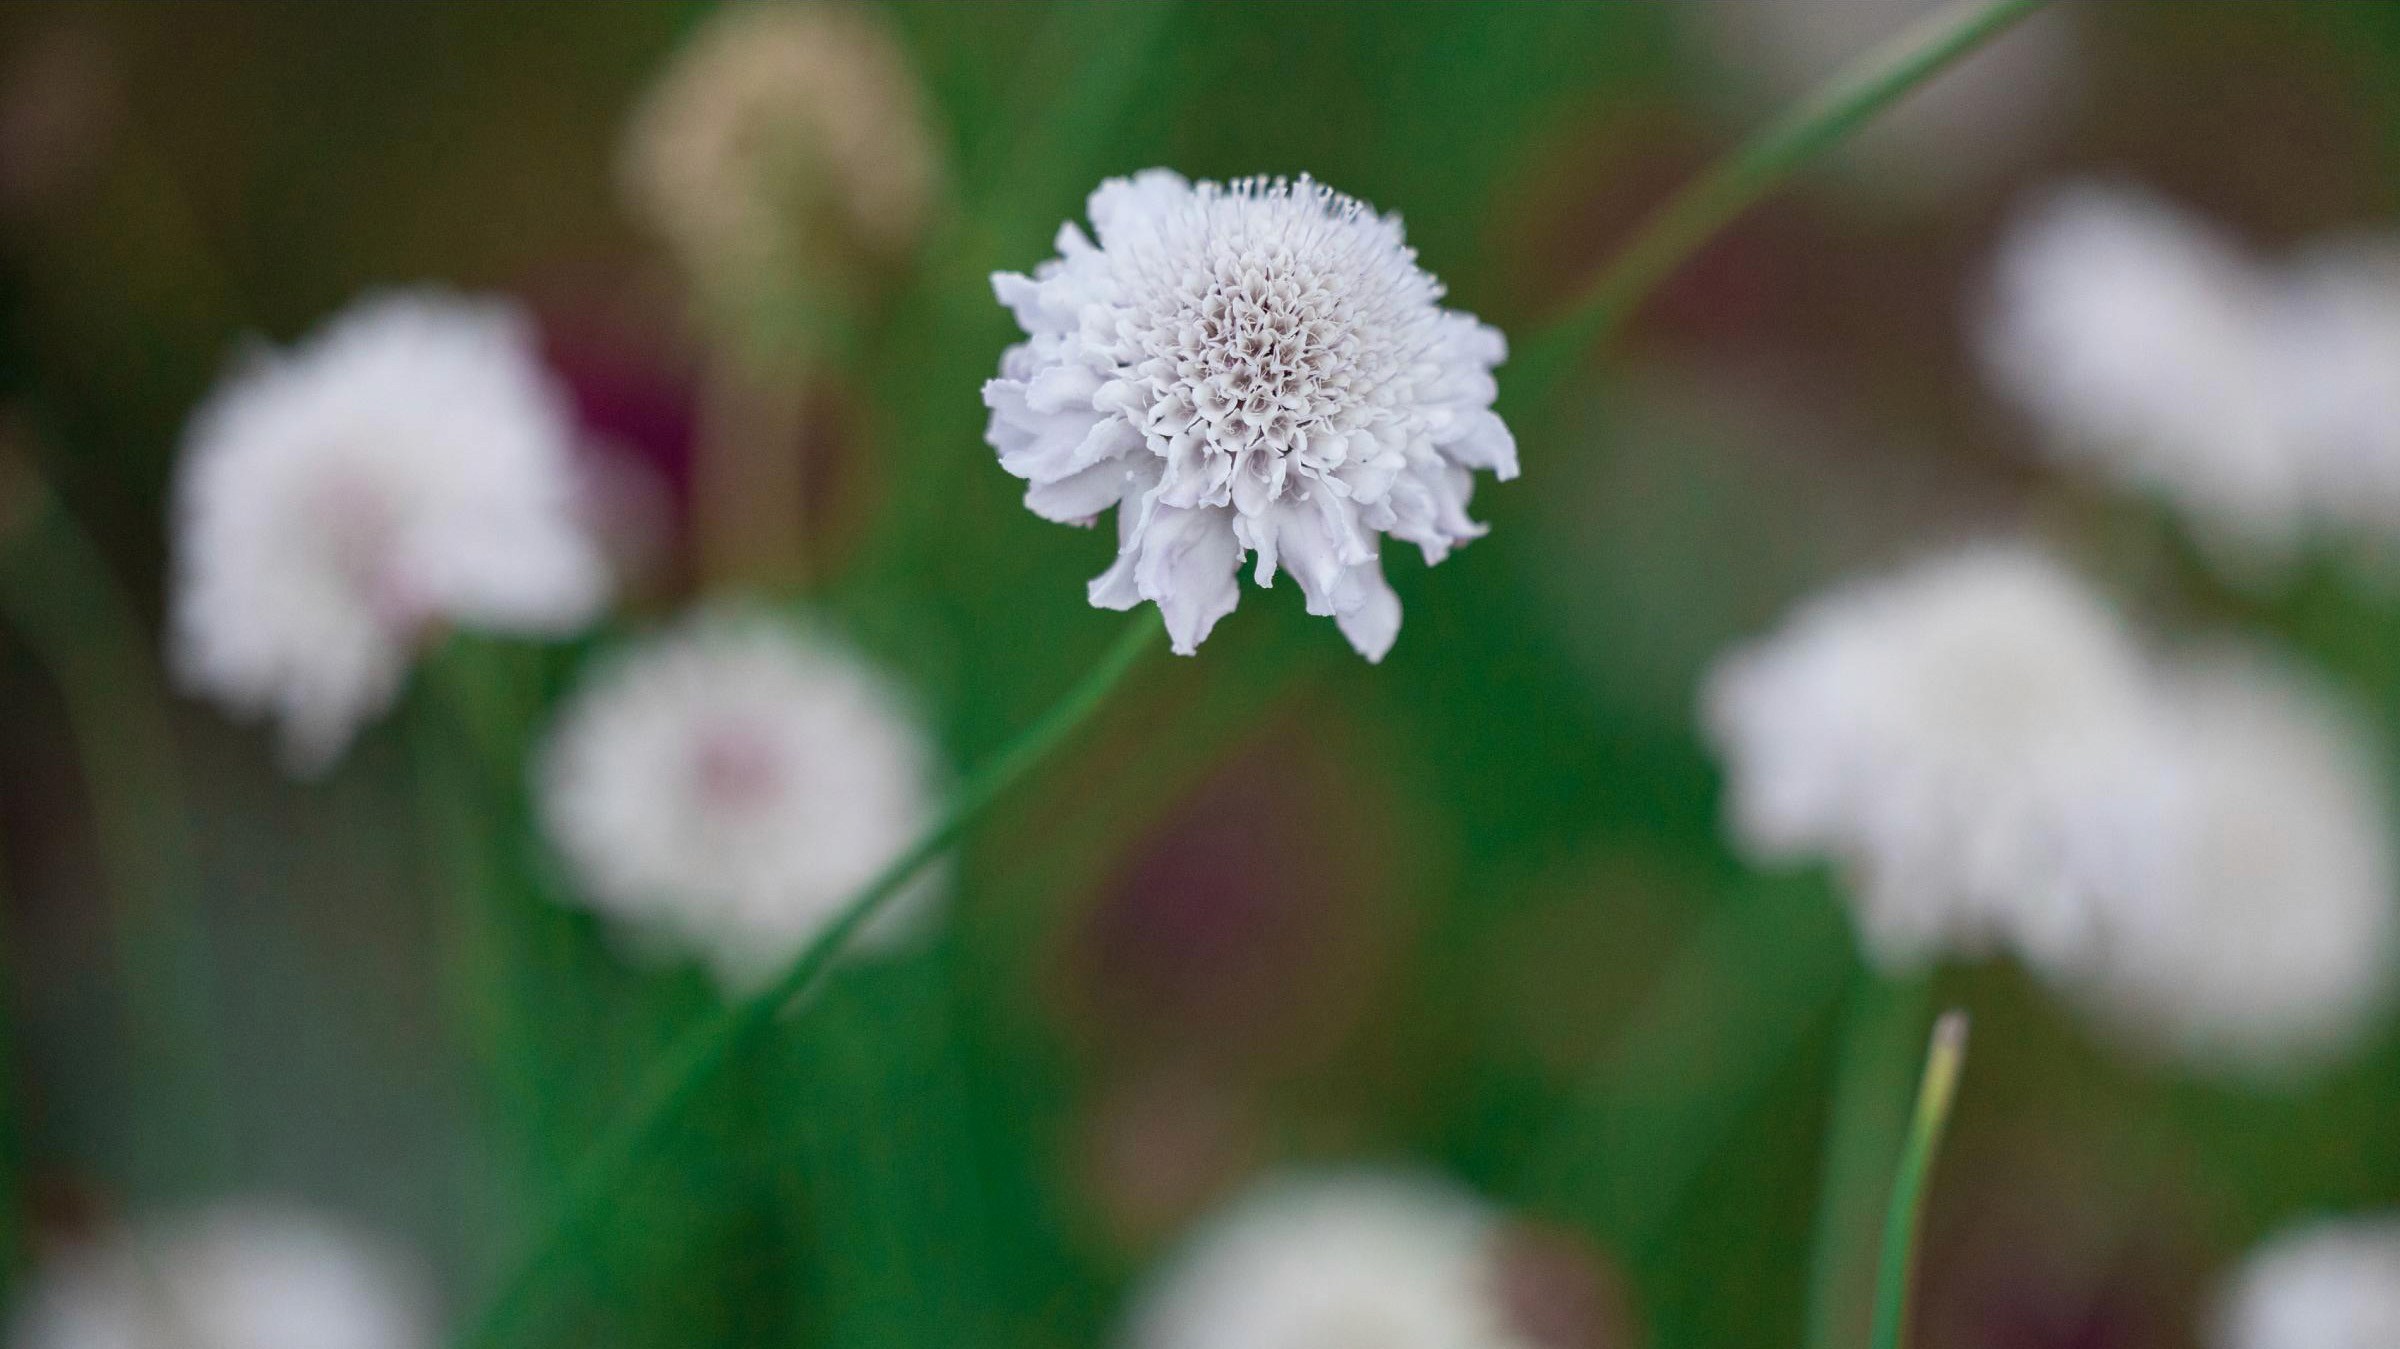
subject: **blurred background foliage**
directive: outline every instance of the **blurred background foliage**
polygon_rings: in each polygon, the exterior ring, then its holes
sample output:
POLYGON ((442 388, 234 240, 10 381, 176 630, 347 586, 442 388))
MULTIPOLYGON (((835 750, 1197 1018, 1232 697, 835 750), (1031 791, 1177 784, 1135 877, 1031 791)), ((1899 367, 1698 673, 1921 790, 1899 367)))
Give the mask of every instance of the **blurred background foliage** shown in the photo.
MULTIPOLYGON (((1153 661, 1076 747, 979 829, 954 871, 957 921, 924 957, 846 971, 821 1006, 715 1091, 556 1302, 555 1343, 1070 1346, 1106 1340, 1127 1281, 1183 1223, 1260 1164, 1288 1158, 1423 1158, 1521 1212, 1590 1344, 1781 1343, 1801 1324, 1839 1009, 1859 976, 1848 928, 1822 877, 1753 875, 1720 842, 1716 783, 1692 729, 1691 688, 1710 655, 1820 580, 2026 519, 2069 530, 2146 613, 2176 627, 2228 620, 2283 633, 2389 708, 2400 689, 2395 603, 2328 572, 2272 602, 2222 592, 2141 507, 2085 495, 2039 471, 1966 362, 1964 320, 1995 223, 2021 190, 2063 170, 2148 181, 2267 244, 2391 219, 2400 162, 2400 11, 2385 5, 2072 7, 2075 79, 2021 112, 2043 135, 1969 183, 1887 192, 1906 165, 1848 157, 1775 198, 1707 251, 1550 407, 1513 406, 1527 472, 1476 501, 1493 533, 1435 571, 1392 558, 1409 621, 1385 665, 1365 667, 1286 590, 1252 597, 1195 661, 1153 661)), ((283 781, 263 737, 164 691, 157 653, 166 493, 183 419, 249 333, 289 341, 362 290, 431 280, 524 298, 589 420, 665 485, 659 540, 622 626, 662 619, 695 591, 681 530, 705 367, 678 279, 621 210, 614 169, 625 114, 703 8, 683 5, 331 6, 0 6, 0 852, 5 852, 9 1152, 20 1262, 42 1234, 239 1189, 297 1194, 412 1240, 464 1314, 642 1068, 717 998, 698 972, 632 965, 575 909, 526 820, 521 753, 584 651, 455 641, 326 782, 283 781)), ((1713 48, 1704 5, 895 5, 951 159, 952 198, 922 253, 831 357, 802 436, 813 500, 806 591, 914 683, 955 764, 977 763, 1063 690, 1119 626, 1083 603, 1110 541, 1032 520, 985 447, 976 389, 1014 333, 984 275, 1033 264, 1100 177, 1164 163, 1196 178, 1305 171, 1402 216, 1454 303, 1522 336, 1659 200, 1781 101, 1713 48)), ((2235 1253, 2298 1210, 2400 1202, 2400 1045, 2383 1046, 2304 1093, 2249 1095, 2122 1063, 2004 963, 1944 973, 1937 994, 1976 1013, 1977 1051, 1930 1219, 1924 1344, 2019 1349, 2189 1344, 2199 1292, 2235 1253)))

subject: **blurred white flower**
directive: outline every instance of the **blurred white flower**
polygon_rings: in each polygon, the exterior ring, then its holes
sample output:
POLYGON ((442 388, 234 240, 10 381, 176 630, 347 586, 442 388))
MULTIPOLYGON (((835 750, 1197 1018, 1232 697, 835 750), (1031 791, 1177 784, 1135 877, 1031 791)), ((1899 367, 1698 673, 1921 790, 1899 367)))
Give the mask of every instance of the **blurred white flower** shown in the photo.
POLYGON ((1907 969, 1948 954, 1978 955, 2001 943, 2038 954, 2073 949, 2088 937, 2098 897, 2130 886, 2149 866, 2142 847, 2169 794, 2142 656, 2114 612, 2060 565, 2030 550, 1992 546, 1929 562, 1897 576, 1848 585, 1805 604, 1774 636, 1721 658, 1702 693, 1705 730, 1728 768, 1732 828, 1739 842, 1765 859, 1830 858, 1846 872, 1864 946, 1886 968, 1907 969))
POLYGON ((2213 228, 2144 191, 2119 185, 2076 183, 2056 190, 2025 213, 2003 243, 1978 340, 1996 386, 2032 418, 2048 454, 2135 489, 2153 493, 2187 515, 2214 562, 2245 583, 2276 571, 2319 535, 2341 534, 2389 556, 2400 537, 2400 248, 2385 240, 2354 238, 2316 245, 2281 265, 2254 260, 2213 228))
POLYGON ((1736 841, 1768 860, 1827 858, 1843 869, 1864 946, 1881 967, 1905 971, 1939 958, 2011 951, 2122 1038, 2200 1067, 2265 1082, 2294 1079, 2353 1050, 2389 1005, 2400 941, 2387 794, 2366 719, 2297 668, 2261 652, 2228 648, 2163 669, 2140 649, 2111 610, 2057 564, 2030 550, 1982 547, 1892 577, 1843 587, 1806 604, 1771 638, 1722 658, 1703 691, 1705 730, 1726 763, 1736 841))
POLYGON ((2223 1291, 2211 1349, 2389 1349, 2400 1344, 2400 1219, 2388 1218, 2322 1221, 2282 1233, 2257 1250, 2223 1291))
MULTIPOLYGON (((1927 200, 1972 187, 2023 160, 2067 121, 2082 85, 2082 56, 2076 16, 2061 6, 2030 17, 1918 89, 1859 131, 1839 152, 1852 188, 1889 200, 1927 200)), ((1674 9, 1697 29, 1714 56, 1740 77, 1726 101, 1745 125, 1816 91, 1845 67, 1942 9, 1940 0, 1715 0, 1674 9)))
POLYGON ((360 725, 389 707, 421 642, 442 625, 552 634, 582 626, 605 601, 610 578, 579 520, 570 413, 537 357, 530 323, 513 306, 425 291, 363 300, 288 352, 262 352, 243 364, 197 413, 183 448, 176 493, 172 652, 181 682, 241 713, 278 721, 286 762, 297 771, 318 771, 336 757, 360 725))
POLYGON ((11 1317, 10 1349, 434 1349, 436 1338, 422 1273, 390 1251, 311 1214, 271 1207, 226 1207, 65 1251, 44 1263, 11 1317))
MULTIPOLYGON (((923 731, 890 681, 831 636, 757 614, 714 613, 619 656, 590 677, 565 708, 536 765, 539 810, 551 840, 571 866, 589 903, 646 939, 703 957, 731 990, 752 988, 776 972, 929 823, 936 792, 934 760, 923 731)), ((896 899, 862 935, 864 946, 887 946, 916 929, 940 884, 928 879, 896 899)))
POLYGON ((1374 1346, 1378 1349, 1524 1349, 1528 1342, 1512 1328, 1501 1300, 1495 1215, 1478 1200, 1438 1179, 1400 1174, 1355 1172, 1287 1175, 1260 1182, 1204 1224, 1148 1282, 1119 1341, 1127 1349, 1262 1349, 1269 1346, 1374 1346))
POLYGON ((937 193, 941 164, 905 51, 880 14, 853 4, 773 1, 725 5, 710 14, 636 110, 628 127, 621 176, 629 203, 715 303, 746 303, 783 296, 795 284, 836 282, 862 257, 904 256, 920 239, 937 193))
POLYGON ((1088 202, 1097 247, 1070 221, 1058 234, 1059 255, 1028 276, 998 273, 993 286, 1030 338, 1003 355, 1000 378, 985 385, 990 440, 1006 470, 1031 482, 1025 504, 1046 519, 1081 524, 1118 507, 1119 558, 1089 589, 1093 604, 1118 610, 1156 601, 1177 652, 1189 655, 1238 600, 1237 572, 1253 550, 1262 587, 1284 566, 1295 573, 1312 614, 1333 616, 1357 651, 1378 661, 1396 638, 1401 610, 1380 569, 1379 535, 1419 545, 1430 564, 1483 531, 1465 515, 1475 468, 1509 479, 1518 472, 1514 439, 1490 408, 1506 343, 1498 331, 1437 304, 1444 291, 1404 244, 1400 223, 1306 178, 1192 184, 1168 171, 1105 182, 1088 202))
POLYGON ((2299 545, 2310 500, 2309 476, 2287 433, 2270 322, 2275 286, 2228 238, 2145 191, 2114 184, 2073 183, 2034 203, 2003 240, 1979 342, 1996 386, 2034 420, 2047 453, 2133 488, 2157 494, 2190 516, 2211 554, 2245 574, 2284 561, 2299 545))
POLYGON ((2386 1009, 2395 971, 2396 910, 2390 814, 2375 748, 2380 742, 2365 718, 2303 671, 2260 652, 2226 649, 2163 676, 2180 781, 2164 864, 2146 886, 2117 897, 2101 911, 2098 939, 2072 954, 2063 973, 2076 995, 2133 1039, 2191 1061, 2260 1080, 2291 1079, 2347 1053, 2386 1009))

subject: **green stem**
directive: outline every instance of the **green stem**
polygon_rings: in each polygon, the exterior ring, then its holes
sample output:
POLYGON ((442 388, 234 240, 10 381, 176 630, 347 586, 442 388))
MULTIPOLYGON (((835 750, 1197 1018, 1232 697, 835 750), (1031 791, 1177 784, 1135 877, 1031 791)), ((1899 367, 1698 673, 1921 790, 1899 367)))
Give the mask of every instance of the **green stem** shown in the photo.
POLYGON ((1893 981, 1862 970, 1857 977, 1844 1021, 1826 1132, 1809 1286, 1806 1349, 1833 1349, 1855 1343, 1867 1325, 1880 1216, 1886 1204, 1889 1160, 1900 1152, 1908 1131, 1907 1091, 1917 1069, 1931 987, 1924 979, 1893 981))
POLYGON ((1963 1011, 1953 1010, 1943 1015, 1934 1029, 1907 1142, 1887 1211, 1877 1285, 1871 1349, 1902 1349, 1907 1344, 1919 1230, 1927 1185, 1946 1127, 1962 1070, 1967 1045, 1968 1021, 1963 1011))
POLYGON ((851 937, 927 865, 949 850, 978 818, 1091 717, 1159 635, 1159 619, 1147 609, 1138 614, 1082 681, 997 756, 965 780, 935 824, 852 899, 769 988, 725 1009, 689 1034, 650 1075, 634 1106, 619 1116, 574 1170, 563 1199, 526 1255, 502 1283, 500 1292, 460 1341, 465 1346, 497 1346, 515 1339, 537 1309, 538 1296, 551 1277, 575 1265, 593 1240, 612 1201, 719 1072, 751 1046, 816 986, 851 937))
POLYGON ((174 751, 164 680, 154 662, 146 630, 97 549, 63 509, 35 484, 21 521, 0 534, 0 612, 44 667, 62 700, 92 818, 104 878, 113 897, 113 933, 138 1075, 132 1159, 143 1188, 170 1187, 178 1177, 206 1185, 226 1167, 230 1145, 220 1093, 224 1064, 216 1028, 204 925, 196 907, 200 893, 196 840, 174 751))
POLYGON ((1962 0, 1928 16, 1857 61, 1673 197, 1650 218, 1601 273, 1579 291, 1562 316, 1535 335, 1518 357, 1515 382, 1545 392, 1579 354, 1618 331, 1657 287, 1746 210, 1801 167, 1832 148, 1893 103, 2046 4, 2050 0, 1962 0))
MULTIPOLYGON (((524 751, 517 729, 534 721, 530 711, 517 712, 490 691, 495 682, 485 663, 506 653, 497 645, 455 635, 421 661, 407 713, 418 831, 430 884, 443 899, 439 909, 450 1007, 480 1073, 483 1095, 508 1115, 537 1117, 546 1098, 545 1061, 534 1042, 523 983, 536 956, 512 946, 505 884, 493 837, 517 839, 507 814, 522 787, 524 751)), ((487 1212, 521 1211, 545 1202, 550 1190, 523 1190, 484 1200, 487 1212)), ((559 1169, 545 1151, 515 1168, 517 1174, 538 1173, 545 1185, 555 1181, 559 1169)))

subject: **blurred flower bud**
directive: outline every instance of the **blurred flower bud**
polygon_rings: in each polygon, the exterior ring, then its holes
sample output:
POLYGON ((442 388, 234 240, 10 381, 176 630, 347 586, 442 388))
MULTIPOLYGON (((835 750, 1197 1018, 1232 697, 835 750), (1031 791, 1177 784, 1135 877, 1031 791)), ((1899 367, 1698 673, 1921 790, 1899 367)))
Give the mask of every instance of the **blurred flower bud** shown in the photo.
POLYGON ((943 171, 915 76, 895 35, 876 14, 843 4, 796 2, 728 5, 702 25, 635 111, 623 149, 622 182, 632 211, 666 243, 691 281, 708 320, 745 345, 786 346, 807 326, 855 301, 879 268, 906 256, 920 240, 938 194, 943 171))

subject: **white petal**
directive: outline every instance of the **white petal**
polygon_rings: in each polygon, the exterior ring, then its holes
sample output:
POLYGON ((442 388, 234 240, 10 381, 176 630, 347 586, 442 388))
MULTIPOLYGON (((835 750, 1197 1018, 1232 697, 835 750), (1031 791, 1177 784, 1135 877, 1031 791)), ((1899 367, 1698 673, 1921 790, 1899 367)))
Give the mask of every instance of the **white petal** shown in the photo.
POLYGON ((1027 507, 1047 520, 1088 527, 1100 512, 1115 504, 1123 497, 1129 471, 1122 461, 1112 460, 1100 463, 1066 477, 1030 485, 1023 499, 1027 507))
POLYGON ((1518 476, 1519 469, 1515 442, 1512 434, 1498 416, 1487 410, 1477 410, 1466 417, 1464 434, 1441 445, 1442 452, 1453 461, 1467 468, 1491 470, 1500 481, 1511 480, 1518 476))
POLYGON ((1401 620, 1400 602, 1383 575, 1379 564, 1367 564, 1350 569, 1351 590, 1362 596, 1353 609, 1337 614, 1337 625, 1359 654, 1372 663, 1379 663, 1396 639, 1401 620))
POLYGON ((1218 510, 1181 511, 1162 508, 1155 511, 1142 539, 1136 580, 1143 595, 1159 604, 1176 654, 1191 655, 1218 620, 1235 609, 1239 595, 1237 577, 1240 555, 1228 513, 1218 510))

